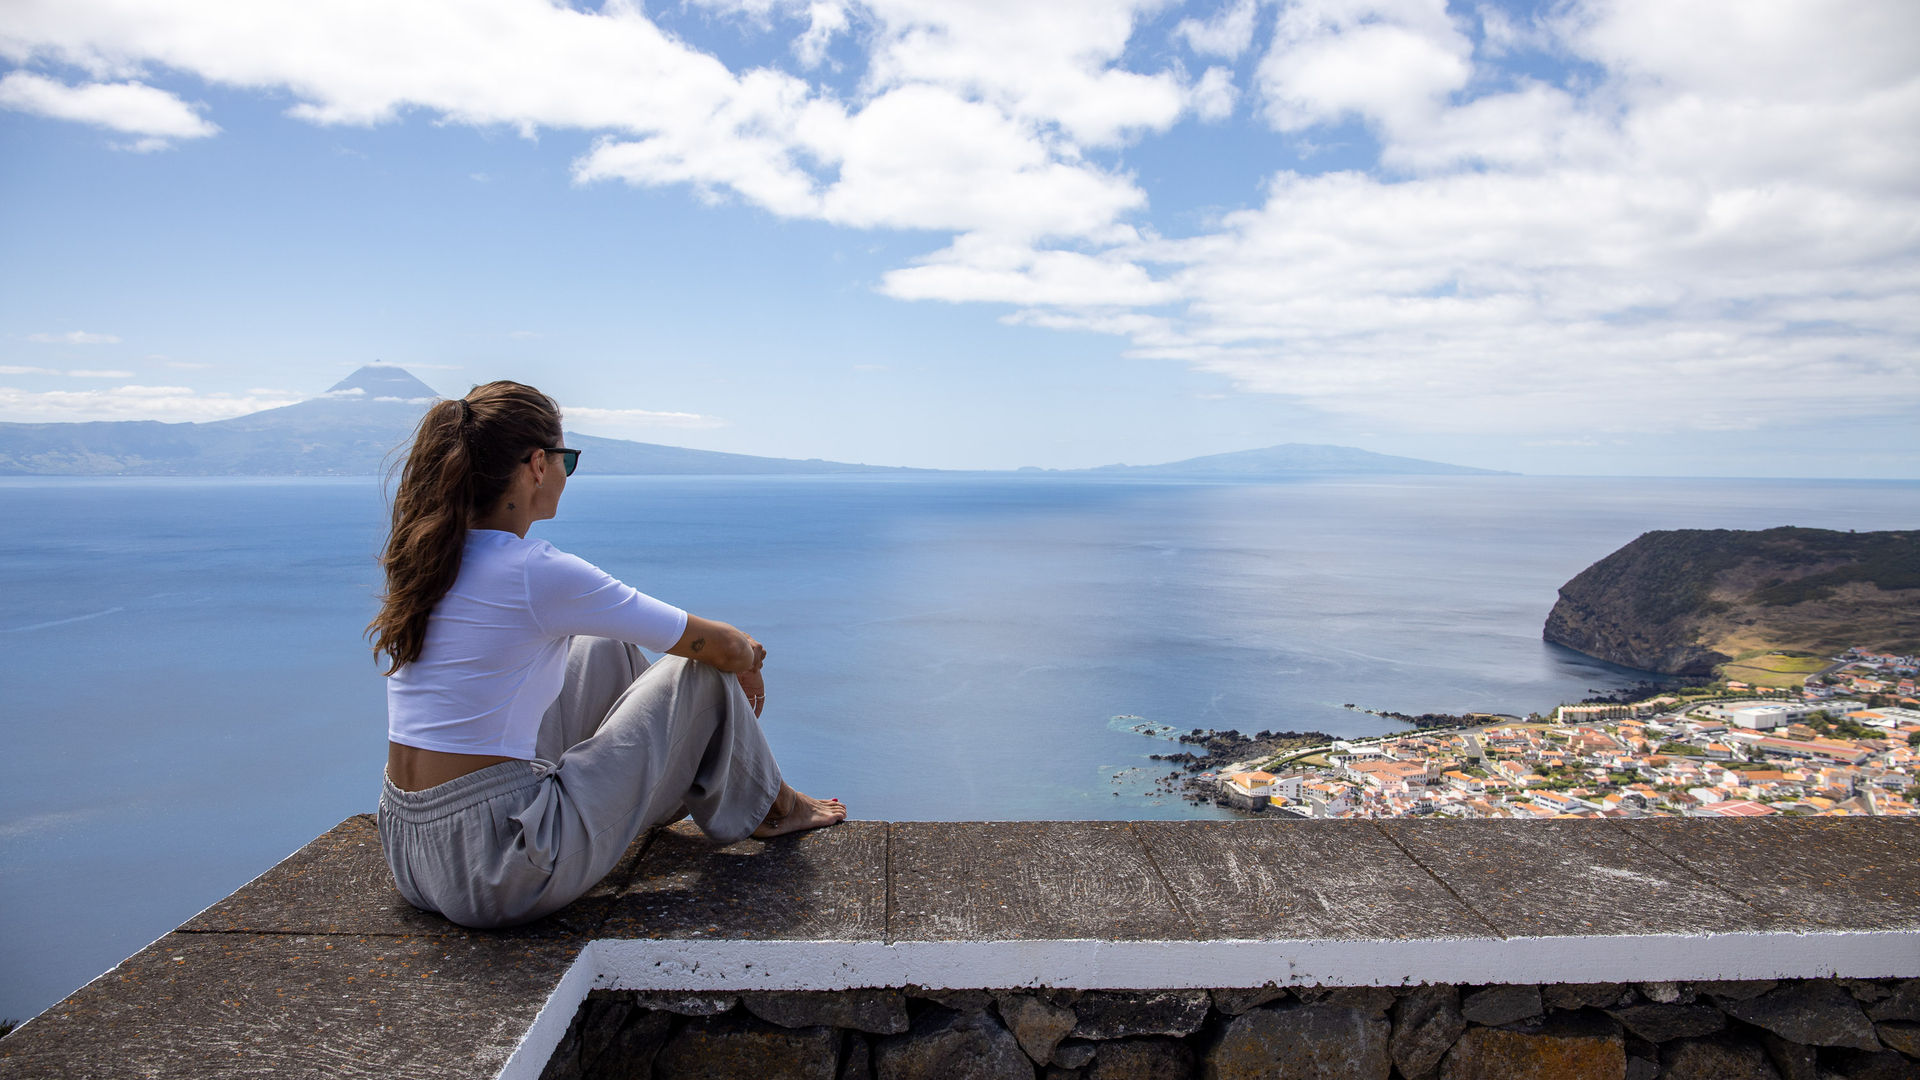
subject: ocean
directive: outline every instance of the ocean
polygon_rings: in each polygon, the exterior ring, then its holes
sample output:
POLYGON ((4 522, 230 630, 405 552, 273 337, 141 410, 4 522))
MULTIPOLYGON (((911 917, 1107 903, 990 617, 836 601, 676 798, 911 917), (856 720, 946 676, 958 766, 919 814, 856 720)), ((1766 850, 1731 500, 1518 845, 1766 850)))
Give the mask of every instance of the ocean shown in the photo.
MULTIPOLYGON (((1489 477, 1333 479, 1264 484, 1204 484, 1012 475, 905 477, 596 477, 585 471, 570 482, 561 517, 533 531, 658 597, 750 630, 769 648, 767 729, 789 779, 805 791, 845 799, 855 817, 903 819, 1197 817, 1218 812, 1150 794, 1151 754, 1171 747, 1133 728, 1314 729, 1363 736, 1392 726, 1356 710, 1530 713, 1643 677, 1543 642, 1538 632, 1562 582, 1647 529, 1795 525, 1858 530, 1920 527, 1920 483, 1489 477)), ((11 479, 0 480, 9 511, 0 527, 0 722, 10 761, 0 805, 0 1017, 30 1017, 347 816, 374 808, 385 750, 383 685, 360 633, 373 612, 385 504, 374 479, 11 479)))

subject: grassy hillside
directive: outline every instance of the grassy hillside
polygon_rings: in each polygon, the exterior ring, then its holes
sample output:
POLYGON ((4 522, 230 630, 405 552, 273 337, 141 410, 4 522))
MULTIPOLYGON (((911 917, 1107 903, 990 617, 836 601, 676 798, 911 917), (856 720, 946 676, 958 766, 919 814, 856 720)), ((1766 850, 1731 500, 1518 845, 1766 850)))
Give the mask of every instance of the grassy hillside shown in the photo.
POLYGON ((1803 663, 1854 644, 1904 653, 1920 651, 1920 531, 1850 532, 1784 527, 1762 531, 1676 530, 1647 533, 1582 572, 1563 587, 1543 633, 1547 639, 1626 666, 1678 674, 1705 674, 1737 660, 1749 670, 1722 673, 1763 682, 1789 681, 1803 663))

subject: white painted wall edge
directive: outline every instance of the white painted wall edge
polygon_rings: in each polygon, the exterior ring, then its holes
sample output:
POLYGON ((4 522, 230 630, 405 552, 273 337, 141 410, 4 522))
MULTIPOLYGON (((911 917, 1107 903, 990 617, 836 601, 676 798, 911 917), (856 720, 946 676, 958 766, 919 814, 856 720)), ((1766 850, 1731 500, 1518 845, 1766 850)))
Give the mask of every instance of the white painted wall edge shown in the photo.
POLYGON ((1086 940, 907 942, 604 940, 595 943, 602 962, 599 987, 674 990, 825 990, 912 985, 936 989, 1048 986, 1068 988, 1157 989, 1280 986, 1699 981, 1842 977, 1908 977, 1920 975, 1920 931, 1610 935, 1497 939, 1117 941, 1086 940))
POLYGON ((589 942, 558 981, 540 1010, 496 1076, 502 1080, 538 1080, 590 990, 597 985, 602 964, 597 952, 598 942, 589 942))
POLYGON ((537 1080, 590 989, 687 991, 812 990, 915 986, 932 989, 1048 987, 1141 990, 1263 986, 1393 986, 1431 983, 1467 985, 1898 977, 1920 977, 1920 931, 1834 931, 1803 933, 1654 934, 1493 939, 1125 941, 1081 940, 923 942, 603 939, 589 943, 561 980, 499 1074, 500 1080, 537 1080))

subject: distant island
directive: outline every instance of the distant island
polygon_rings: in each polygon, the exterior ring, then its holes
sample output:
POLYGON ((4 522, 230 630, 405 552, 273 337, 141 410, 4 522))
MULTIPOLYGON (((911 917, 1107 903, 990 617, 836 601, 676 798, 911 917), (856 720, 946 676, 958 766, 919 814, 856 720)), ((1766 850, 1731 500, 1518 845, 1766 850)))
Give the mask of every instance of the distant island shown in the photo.
MULTIPOLYGON (((182 476, 371 475, 382 473, 409 439, 425 408, 441 395, 406 371, 392 365, 367 365, 312 399, 227 420, 199 423, 140 421, 32 424, 0 423, 0 475, 178 475, 182 476)), ((924 471, 819 461, 801 461, 707 451, 566 433, 567 444, 582 450, 593 471, 602 474, 856 474, 924 471)))
POLYGON ((1166 464, 1142 466, 1109 465, 1079 472, 1132 477, 1158 477, 1192 479, 1252 479, 1275 476, 1376 474, 1381 475, 1518 475, 1510 473, 1376 453, 1337 445, 1289 443, 1266 448, 1204 456, 1166 464))
MULTIPOLYGON (((0 475, 276 476, 380 474, 390 464, 437 392, 398 366, 368 364, 313 399, 226 420, 200 423, 125 421, 73 423, 0 423, 0 475)), ((1150 466, 1115 465, 1083 470, 1020 470, 1053 475, 1087 477, 1248 480, 1324 475, 1448 475, 1493 474, 1482 470, 1337 446, 1290 444, 1150 466)), ((601 475, 940 475, 944 471, 726 453, 567 433, 567 444, 582 450, 592 472, 601 475)))
POLYGON ((1565 583, 1542 631, 1545 639, 1622 666, 1676 675, 1720 675, 1766 683, 1768 672, 1803 677, 1827 665, 1827 658, 1852 645, 1905 656, 1920 652, 1920 531, 1845 532, 1783 526, 1762 531, 1678 530, 1647 532, 1565 583))
MULTIPOLYGON (((212 423, 160 423, 156 421, 100 421, 93 423, 0 423, 0 475, 54 477, 363 477, 382 472, 411 435, 421 413, 441 395, 399 367, 381 364, 362 367, 314 399, 212 423)), ((1107 465, 1098 469, 1021 469, 1021 473, 1094 477, 1163 477, 1167 479, 1254 479, 1340 475, 1492 475, 1492 471, 1332 446, 1290 444, 1155 465, 1107 465)), ((566 431, 566 444, 585 451, 592 471, 601 475, 681 475, 753 477, 816 475, 939 475, 941 470, 713 452, 566 431)))

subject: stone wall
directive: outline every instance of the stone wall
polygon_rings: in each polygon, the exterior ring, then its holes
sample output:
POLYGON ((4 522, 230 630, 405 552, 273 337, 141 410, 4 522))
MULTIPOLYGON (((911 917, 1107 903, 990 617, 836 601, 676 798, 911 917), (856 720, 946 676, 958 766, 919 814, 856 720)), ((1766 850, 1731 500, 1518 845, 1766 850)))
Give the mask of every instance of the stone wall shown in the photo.
POLYGON ((542 1080, 655 1080, 788 1077, 812 1080, 1298 1080, 1501 1080, 1531 1076, 1564 1080, 1913 1080, 1920 1077, 1920 979, 1791 981, 1128 991, 883 989, 720 993, 596 990, 587 997, 542 1075, 542 1080))

